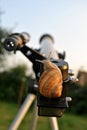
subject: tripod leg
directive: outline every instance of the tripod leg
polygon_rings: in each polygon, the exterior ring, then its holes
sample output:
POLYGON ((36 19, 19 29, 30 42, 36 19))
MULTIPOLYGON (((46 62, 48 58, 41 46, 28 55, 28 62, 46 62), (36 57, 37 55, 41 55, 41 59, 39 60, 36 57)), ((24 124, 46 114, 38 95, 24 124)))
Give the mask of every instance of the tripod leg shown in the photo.
POLYGON ((30 126, 30 129, 28 130, 35 130, 36 129, 37 117, 38 119, 37 110, 38 112, 37 107, 37 101, 35 100, 34 108, 33 112, 32 119, 30 126))
POLYGON ((10 126, 8 130, 17 130, 17 129, 22 121, 28 110, 35 98, 35 95, 33 94, 28 94, 23 104, 19 110, 15 118, 10 126))
POLYGON ((59 130, 57 119, 56 117, 49 117, 50 122, 52 130, 59 130))

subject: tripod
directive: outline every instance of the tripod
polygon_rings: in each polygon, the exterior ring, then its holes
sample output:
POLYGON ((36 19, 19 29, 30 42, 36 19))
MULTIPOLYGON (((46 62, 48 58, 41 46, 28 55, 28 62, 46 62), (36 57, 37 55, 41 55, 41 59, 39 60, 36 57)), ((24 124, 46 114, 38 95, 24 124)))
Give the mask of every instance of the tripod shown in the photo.
MULTIPOLYGON (((30 130, 35 130, 38 116, 37 113, 37 100, 35 98, 37 97, 33 94, 28 94, 26 98, 18 112, 10 126, 8 130, 17 130, 22 121, 29 109, 34 100, 35 100, 34 108, 33 115, 30 126, 30 130)), ((57 119, 56 117, 49 117, 49 119, 51 126, 52 130, 59 130, 57 119)))

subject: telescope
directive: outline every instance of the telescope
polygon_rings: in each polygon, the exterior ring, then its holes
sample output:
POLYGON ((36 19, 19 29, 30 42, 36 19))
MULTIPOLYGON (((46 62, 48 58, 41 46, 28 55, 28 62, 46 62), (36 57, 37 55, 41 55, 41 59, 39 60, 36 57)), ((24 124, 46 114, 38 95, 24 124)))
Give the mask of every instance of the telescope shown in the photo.
POLYGON ((40 78, 43 73, 43 64, 37 62, 36 60, 41 60, 43 61, 47 59, 48 55, 43 56, 40 52, 44 52, 46 54, 48 54, 49 50, 53 52, 54 50, 54 55, 51 55, 51 57, 50 62, 54 63, 60 70, 62 75, 62 82, 63 88, 62 95, 59 97, 53 98, 49 98, 42 95, 39 90, 37 86, 37 88, 34 88, 34 85, 30 87, 29 88, 29 93, 34 93, 37 97, 38 115, 43 116, 51 116, 61 117, 63 114, 64 110, 68 108, 69 107, 68 102, 71 101, 71 98, 66 98, 66 90, 67 86, 69 83, 70 78, 68 73, 69 67, 67 62, 63 60, 58 58, 56 52, 53 47, 50 43, 54 42, 53 41, 52 37, 49 37, 49 35, 46 35, 40 39, 41 44, 49 44, 48 47, 48 48, 44 49, 45 48, 41 48, 41 51, 39 52, 26 46, 25 44, 30 41, 30 35, 28 33, 25 32, 21 33, 14 33, 7 37, 4 42, 3 44, 4 48, 8 51, 13 51, 20 50, 33 64, 33 68, 36 75, 37 84, 40 78), (50 50, 49 48, 50 47, 50 50), (46 51, 43 51, 44 50, 46 51))
MULTIPOLYGON (((29 61, 31 61, 33 65, 33 69, 35 73, 36 77, 35 79, 31 79, 31 82, 29 82, 28 93, 28 94, 21 107, 18 112, 9 128, 9 130, 17 130, 24 117, 28 111, 36 96, 37 101, 36 99, 35 102, 35 106, 30 128, 31 130, 35 130, 37 118, 37 112, 39 116, 45 116, 49 117, 52 130, 59 130, 58 127, 57 118, 55 117, 61 117, 66 109, 69 108, 69 103, 72 99, 71 97, 67 97, 67 88, 71 80, 72 83, 72 77, 71 79, 72 73, 69 73, 69 67, 68 63, 64 60, 65 58, 65 53, 61 54, 60 52, 59 54, 59 58, 53 46, 54 42, 54 41, 53 37, 48 34, 43 35, 40 39, 40 43, 41 47, 39 50, 33 49, 27 46, 26 43, 29 42, 30 38, 30 36, 28 33, 24 32, 22 33, 14 33, 10 35, 5 39, 3 43, 3 47, 8 51, 14 51, 18 50, 26 56, 24 57, 27 57, 29 61), (40 87, 39 82, 41 78, 42 77, 43 77, 45 70, 44 62, 48 62, 49 59, 49 63, 50 63, 55 66, 60 70, 62 77, 62 82, 61 82, 63 87, 61 95, 58 97, 47 97, 41 93, 40 89, 38 88, 40 87), (49 55, 50 51, 52 52, 49 58, 49 55), (42 62, 37 62, 40 61, 42 62)), ((50 86, 48 84, 48 91, 50 88, 50 86)), ((52 76, 48 78, 50 79, 54 75, 50 75, 52 76)), ((58 76, 56 73, 53 74, 56 75, 57 78, 58 76)), ((48 80, 48 83, 49 83, 50 80, 48 80)), ((54 93, 50 94, 53 95, 53 94, 54 93)), ((48 73, 49 75, 49 70, 48 73)), ((76 81, 75 79, 74 82, 76 81)), ((47 90, 46 86, 45 87, 47 90)), ((44 78, 43 79, 44 81, 44 78)), ((42 85, 43 87, 43 84, 42 85)), ((45 92, 45 89, 44 90, 45 92)))

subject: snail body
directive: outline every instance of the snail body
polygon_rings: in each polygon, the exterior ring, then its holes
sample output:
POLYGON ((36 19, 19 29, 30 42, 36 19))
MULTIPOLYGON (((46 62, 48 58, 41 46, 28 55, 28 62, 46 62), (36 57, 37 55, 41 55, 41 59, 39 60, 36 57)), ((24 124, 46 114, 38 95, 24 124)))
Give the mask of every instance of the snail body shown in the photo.
POLYGON ((45 97, 52 98, 56 98, 61 96, 62 94, 62 88, 63 90, 62 83, 62 75, 61 71, 56 64, 52 63, 51 61, 47 59, 47 60, 44 61, 44 71, 41 76, 39 80, 39 92, 45 97))

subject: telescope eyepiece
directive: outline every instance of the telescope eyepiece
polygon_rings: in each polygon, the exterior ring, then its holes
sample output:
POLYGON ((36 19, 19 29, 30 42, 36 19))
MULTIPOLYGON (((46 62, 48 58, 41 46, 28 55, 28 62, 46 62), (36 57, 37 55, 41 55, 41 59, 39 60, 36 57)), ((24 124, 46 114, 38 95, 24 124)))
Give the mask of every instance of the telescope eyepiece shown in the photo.
POLYGON ((6 38, 3 44, 4 48, 8 51, 13 51, 20 48, 22 45, 23 47, 23 44, 27 43, 30 39, 30 37, 28 33, 24 32, 20 33, 14 33, 10 35, 10 36, 6 38))
POLYGON ((16 47, 16 44, 17 40, 12 37, 10 37, 5 40, 3 45, 5 49, 9 51, 13 51, 16 47))

